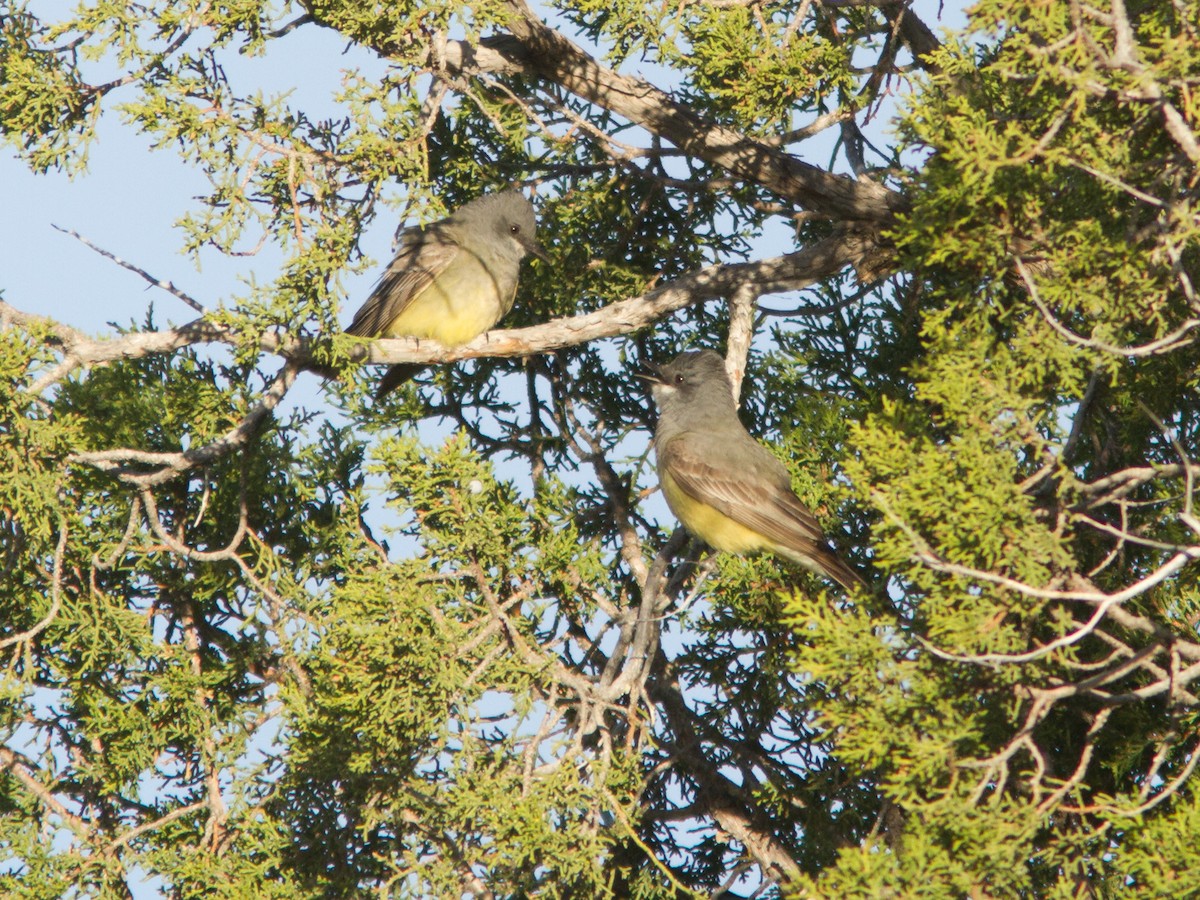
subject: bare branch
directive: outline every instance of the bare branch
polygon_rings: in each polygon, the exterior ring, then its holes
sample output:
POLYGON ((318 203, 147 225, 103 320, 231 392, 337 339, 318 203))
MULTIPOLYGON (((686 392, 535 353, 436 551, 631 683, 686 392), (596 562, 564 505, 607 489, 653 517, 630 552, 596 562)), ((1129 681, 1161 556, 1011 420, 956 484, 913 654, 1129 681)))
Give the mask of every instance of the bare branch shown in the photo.
MULTIPOLYGON (((58 381, 76 368, 123 359, 133 359, 161 353, 169 353, 193 344, 218 341, 235 344, 234 336, 226 329, 201 320, 195 320, 190 323, 160 332, 137 332, 110 340, 96 340, 67 327, 54 323, 55 330, 65 351, 62 362, 37 380, 27 389, 27 393, 36 395, 58 381)), ((25 321, 46 323, 52 320, 25 313, 18 313, 25 321)))
POLYGON ((153 276, 139 267, 122 259, 111 252, 96 245, 75 231, 52 224, 53 228, 75 238, 89 248, 126 269, 137 274, 153 286, 163 289, 201 314, 205 312, 204 306, 189 295, 178 289, 169 281, 164 281, 153 276))
POLYGON ((1019 257, 1013 256, 1013 262, 1025 285, 1030 298, 1050 326, 1070 343, 1120 356, 1134 358, 1162 354, 1193 343, 1195 338, 1189 337, 1190 333, 1200 327, 1200 319, 1187 319, 1167 335, 1142 345, 1132 346, 1113 345, 1095 338, 1089 338, 1077 334, 1062 324, 1041 299, 1037 288, 1027 267, 1019 257))
POLYGON ((1111 185, 1145 203, 1159 209, 1166 209, 1170 205, 1144 192, 1116 177, 1093 167, 1078 160, 1071 160, 1069 164, 1111 185))
POLYGON ((544 24, 522 0, 508 0, 516 14, 511 25, 514 34, 488 38, 474 46, 464 41, 447 41, 441 63, 464 74, 486 71, 539 76, 648 130, 690 154, 717 165, 812 210, 838 219, 885 222, 908 205, 903 196, 881 186, 829 173, 729 127, 705 120, 692 109, 645 81, 617 73, 601 65, 570 40, 544 24))
POLYGON ((178 819, 202 810, 208 806, 208 800, 201 800, 175 808, 155 819, 146 821, 129 829, 110 842, 105 851, 110 854, 114 853, 122 847, 143 834, 157 829, 178 819))
MULTIPOLYGON (((1090 483, 1081 484, 1078 489, 1087 498, 1084 508, 1090 508, 1105 505, 1126 496, 1142 485, 1159 478, 1183 478, 1189 473, 1183 466, 1170 464, 1141 467, 1134 467, 1120 470, 1090 483)), ((1193 477, 1200 473, 1200 465, 1192 465, 1190 471, 1193 477)))
MULTIPOLYGON (((459 348, 446 348, 433 341, 404 338, 381 339, 354 346, 349 355, 353 361, 372 363, 413 363, 438 364, 474 358, 528 356, 636 331, 683 307, 733 295, 741 286, 751 286, 758 295, 802 289, 851 266, 871 268, 877 247, 862 229, 847 229, 796 253, 746 263, 716 264, 690 273, 640 296, 617 302, 594 312, 558 319, 530 328, 492 331, 459 348)), ((160 332, 138 332, 107 340, 96 340, 53 320, 18 310, 0 300, 0 321, 50 328, 65 351, 62 363, 36 381, 27 391, 36 395, 74 369, 120 359, 131 359, 174 351, 193 344, 215 342, 238 345, 237 333, 201 319, 160 332)), ((294 362, 298 368, 311 365, 312 358, 307 341, 278 333, 263 334, 258 344, 264 352, 281 354, 294 362)), ((181 454, 161 454, 134 461, 152 464, 172 464, 181 454)), ((88 460, 103 461, 103 457, 92 455, 88 460)))
POLYGON ((1117 527, 1098 521, 1087 516, 1080 515, 1075 518, 1089 526, 1118 538, 1121 545, 1127 542, 1166 551, 1173 551, 1178 549, 1178 545, 1145 538, 1131 532, 1126 529, 1117 527))
POLYGON ((64 554, 69 532, 68 523, 64 520, 60 522, 58 539, 55 548, 51 581, 51 605, 45 616, 30 629, 0 640, 0 650, 16 644, 26 644, 47 628, 51 624, 61 608, 62 596, 62 574, 64 554))
MULTIPOLYGON (((1190 556, 1180 553, 1154 573, 1126 590, 1106 597, 1098 603, 1093 613, 1082 626, 1033 650, 1022 653, 959 654, 942 650, 920 636, 916 638, 927 651, 939 658, 951 661, 982 665, 1013 664, 1030 662, 1072 645, 1093 633, 1105 617, 1111 607, 1141 594, 1179 569, 1187 560, 1198 557, 1199 552, 1190 556)), ((1000 584, 1034 595, 1053 593, 1064 599, 1067 592, 1041 592, 1008 578, 951 564, 930 562, 931 568, 963 574, 1000 584)))
POLYGON ((195 449, 174 453, 152 452, 129 449, 118 449, 71 454, 69 461, 90 465, 100 470, 114 473, 124 481, 145 488, 160 484, 191 468, 209 463, 226 455, 236 448, 245 444, 264 420, 283 398, 293 383, 300 367, 297 363, 289 361, 284 366, 263 395, 261 400, 234 428, 207 444, 195 449), (155 471, 145 473, 134 470, 133 465, 147 465, 157 467, 155 471))
POLYGON ((0 743, 0 770, 6 770, 12 773, 19 782, 36 797, 49 812, 61 818, 64 824, 81 839, 89 843, 93 834, 87 823, 64 806, 49 788, 44 785, 35 777, 33 768, 25 763, 19 755, 0 743))
POLYGON ((1070 600, 1095 604, 1103 610, 1140 595, 1178 571, 1189 562, 1200 557, 1200 546, 1180 546, 1169 560, 1153 572, 1132 585, 1114 594, 1107 594, 1098 590, 1062 590, 1035 587, 997 573, 952 563, 939 557, 922 537, 906 522, 895 513, 888 498, 877 490, 872 490, 871 495, 878 507, 892 523, 909 537, 916 551, 913 558, 936 570, 998 585, 1025 596, 1047 600, 1070 600))
MULTIPOLYGON (((1200 760, 1200 741, 1192 749, 1186 763, 1177 776, 1167 783, 1151 798, 1133 808, 1124 808, 1111 804, 1106 804, 1084 807, 1063 806, 1062 811, 1069 812, 1094 814, 1099 813, 1127 817, 1139 817, 1175 794, 1190 778, 1200 760)), ((1153 787, 1153 781, 1147 780, 1147 787, 1153 787)))
POLYGON ((312 15, 306 13, 298 16, 278 29, 268 32, 268 36, 275 39, 285 36, 293 30, 303 25, 313 22, 314 19, 312 15))
POLYGON ((1179 147, 1194 164, 1200 164, 1200 143, 1175 105, 1168 101, 1159 83, 1152 78, 1139 58, 1134 30, 1129 20, 1124 0, 1111 0, 1111 23, 1114 35, 1114 50, 1109 58, 1101 61, 1111 68, 1125 71, 1138 76, 1136 89, 1130 95, 1132 99, 1147 100, 1157 105, 1161 111, 1167 132, 1179 147))
POLYGON ((695 804, 723 829, 741 843, 762 869, 765 875, 788 878, 799 874, 799 866, 785 847, 768 830, 760 828, 747 813, 747 796, 754 793, 754 783, 736 784, 724 776, 719 767, 707 758, 703 750, 704 744, 695 730, 695 718, 687 706, 677 684, 668 682, 662 669, 660 656, 653 690, 655 698, 662 707, 675 738, 668 746, 672 753, 671 765, 692 779, 696 783, 695 804))
POLYGON ((805 140, 846 120, 853 118, 854 112, 850 108, 843 107, 836 110, 817 116, 811 123, 778 136, 769 136, 761 139, 770 146, 785 146, 805 140))
MULTIPOLYGON (((372 363, 420 362, 445 363, 469 358, 528 356, 637 331, 675 311, 708 300, 731 296, 742 287, 751 288, 760 295, 801 289, 835 274, 849 265, 858 265, 870 247, 855 231, 835 235, 794 254, 746 263, 712 265, 681 277, 639 297, 617 302, 594 312, 555 320, 525 329, 493 331, 459 348, 441 348, 433 342, 394 338, 373 341, 361 355, 355 353, 353 358, 372 363)), ((304 359, 298 352, 294 358, 304 359)))
POLYGON ((45 328, 54 334, 56 343, 64 346, 87 339, 85 334, 50 317, 18 310, 0 298, 0 326, 7 328, 15 324, 26 329, 45 328))
POLYGON ((741 286, 729 299, 729 322, 726 361, 726 368, 730 378, 735 399, 739 398, 751 343, 753 338, 754 315, 758 298, 752 286, 741 286))

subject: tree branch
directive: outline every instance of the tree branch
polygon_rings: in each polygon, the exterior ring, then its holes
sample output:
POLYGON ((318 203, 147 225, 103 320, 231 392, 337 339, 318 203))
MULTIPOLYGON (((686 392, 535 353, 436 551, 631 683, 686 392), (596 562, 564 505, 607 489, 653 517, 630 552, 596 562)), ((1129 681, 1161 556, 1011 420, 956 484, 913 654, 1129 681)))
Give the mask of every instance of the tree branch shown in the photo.
POLYGON ((126 482, 145 488, 164 483, 184 471, 213 461, 224 456, 247 441, 270 412, 277 406, 293 383, 299 367, 295 361, 289 361, 283 367, 255 407, 232 429, 207 444, 195 449, 176 453, 151 452, 127 449, 116 449, 72 454, 69 459, 73 462, 91 465, 103 471, 113 472, 126 482), (149 473, 139 472, 130 467, 136 464, 155 466, 155 470, 149 473))
POLYGON ((599 310, 522 329, 493 331, 459 348, 441 348, 433 342, 394 338, 374 341, 357 360, 376 363, 419 362, 434 364, 481 357, 508 357, 536 355, 596 340, 635 332, 680 309, 712 299, 731 297, 740 289, 752 289, 760 295, 801 289, 838 273, 848 265, 860 265, 871 251, 868 239, 858 232, 843 232, 793 254, 745 263, 711 265, 679 278, 641 296, 614 303, 599 310))
POLYGON ((723 168, 805 208, 836 219, 885 223, 909 205, 903 195, 873 183, 834 175, 734 129, 704 119, 695 110, 643 80, 617 73, 603 66, 566 37, 545 25, 522 0, 507 0, 516 14, 511 25, 513 34, 486 38, 474 46, 464 41, 447 41, 435 59, 432 48, 425 62, 436 70, 439 65, 456 74, 471 74, 484 71, 537 76, 558 85, 584 99, 625 118, 692 155, 723 168))
MULTIPOLYGON (((588 313, 558 319, 528 328, 492 331, 459 348, 446 348, 433 341, 404 338, 381 339, 357 345, 348 353, 352 361, 364 363, 407 363, 440 364, 482 357, 508 357, 536 355, 596 340, 635 332, 678 310, 709 300, 733 296, 739 289, 752 289, 759 295, 797 290, 836 274, 849 265, 863 268, 871 278, 875 276, 872 239, 861 229, 847 229, 796 253, 744 263, 716 264, 690 273, 647 293, 588 313)), ((51 328, 64 351, 64 361, 34 383, 27 392, 37 394, 75 368, 111 361, 171 352, 193 344, 215 342, 238 345, 237 332, 201 319, 159 332, 139 332, 108 340, 96 340, 48 318, 17 310, 0 299, 0 321, 12 321, 27 327, 38 325, 51 328)), ((267 333, 260 338, 260 350, 289 358, 300 368, 315 368, 309 342, 280 333, 267 333)), ((160 454, 142 461, 161 464, 182 454, 160 454)))
POLYGON ((163 289, 202 315, 205 311, 204 306, 189 295, 175 287, 172 282, 159 279, 137 266, 100 247, 81 235, 76 231, 52 224, 53 228, 76 239, 95 252, 111 260, 120 266, 138 275, 151 285, 163 289))

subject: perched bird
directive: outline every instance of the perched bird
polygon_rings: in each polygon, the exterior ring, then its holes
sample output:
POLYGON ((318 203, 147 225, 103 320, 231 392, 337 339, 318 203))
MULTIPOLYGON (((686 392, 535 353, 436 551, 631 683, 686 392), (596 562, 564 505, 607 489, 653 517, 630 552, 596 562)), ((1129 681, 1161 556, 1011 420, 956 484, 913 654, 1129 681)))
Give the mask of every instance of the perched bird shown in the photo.
MULTIPOLYGON (((536 237, 535 211, 529 200, 513 189, 477 198, 425 229, 410 228, 403 231, 399 250, 345 333, 362 337, 408 337, 431 339, 449 347, 463 345, 494 326, 511 309, 517 288, 521 260, 530 253, 545 261, 548 257, 536 237)), ((379 399, 425 368, 418 364, 391 365, 374 394, 379 399)))
POLYGON ((848 590, 865 585, 862 579, 830 549, 815 517, 791 489, 789 472, 781 462, 747 432, 738 418, 736 403, 722 357, 712 350, 685 352, 647 377, 660 414, 654 439, 658 475, 668 505, 687 531, 716 549, 743 555, 769 551, 833 580, 848 590))

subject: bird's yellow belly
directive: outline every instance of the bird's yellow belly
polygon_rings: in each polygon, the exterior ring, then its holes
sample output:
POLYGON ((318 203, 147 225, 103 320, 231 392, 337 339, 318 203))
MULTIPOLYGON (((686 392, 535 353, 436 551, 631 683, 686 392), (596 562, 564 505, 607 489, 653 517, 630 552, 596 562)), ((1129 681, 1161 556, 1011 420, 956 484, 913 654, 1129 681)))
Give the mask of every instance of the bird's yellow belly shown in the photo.
POLYGON ((738 523, 709 505, 696 500, 684 492, 665 470, 660 470, 660 482, 669 507, 683 525, 689 532, 717 550, 739 554, 752 554, 767 549, 768 542, 756 532, 738 523))
POLYGON ((496 324, 506 310, 496 282, 478 260, 470 258, 457 262, 443 272, 390 323, 382 336, 393 337, 410 337, 435 340, 446 346, 456 346, 467 343, 496 324))

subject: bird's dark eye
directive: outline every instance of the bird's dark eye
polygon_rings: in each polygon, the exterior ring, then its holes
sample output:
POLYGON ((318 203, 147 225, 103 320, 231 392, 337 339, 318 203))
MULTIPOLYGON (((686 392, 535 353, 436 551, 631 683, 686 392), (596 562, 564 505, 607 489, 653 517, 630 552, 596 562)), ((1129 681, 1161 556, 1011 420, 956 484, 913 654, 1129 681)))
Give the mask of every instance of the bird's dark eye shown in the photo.
POLYGON ((511 234, 516 235, 520 233, 521 229, 520 225, 516 224, 512 224, 509 228, 511 234))
POLYGON ((685 378, 683 374, 676 374, 674 377, 674 382, 677 384, 681 384, 685 382, 685 378))

